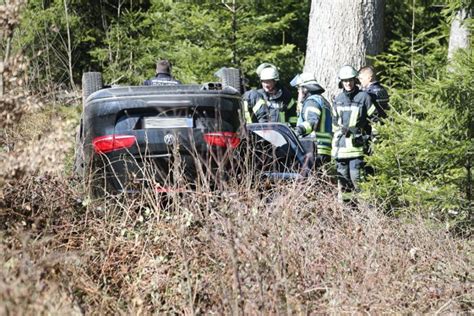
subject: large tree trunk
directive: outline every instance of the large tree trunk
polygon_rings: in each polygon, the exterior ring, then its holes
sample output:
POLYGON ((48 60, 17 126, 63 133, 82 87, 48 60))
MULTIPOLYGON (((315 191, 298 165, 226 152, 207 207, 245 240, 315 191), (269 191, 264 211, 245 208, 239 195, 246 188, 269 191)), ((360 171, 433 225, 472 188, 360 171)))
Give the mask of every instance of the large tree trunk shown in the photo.
POLYGON ((337 70, 344 65, 351 65, 357 69, 367 64, 367 56, 379 54, 383 48, 383 22, 384 0, 312 0, 305 65, 304 71, 314 71, 322 86, 326 88, 327 97, 331 100, 338 92, 337 83, 337 70))
POLYGON ((449 43, 448 54, 448 59, 451 60, 456 50, 461 49, 465 49, 469 47, 470 38, 469 30, 467 24, 467 19, 472 17, 472 9, 461 9, 456 15, 451 24, 449 43))

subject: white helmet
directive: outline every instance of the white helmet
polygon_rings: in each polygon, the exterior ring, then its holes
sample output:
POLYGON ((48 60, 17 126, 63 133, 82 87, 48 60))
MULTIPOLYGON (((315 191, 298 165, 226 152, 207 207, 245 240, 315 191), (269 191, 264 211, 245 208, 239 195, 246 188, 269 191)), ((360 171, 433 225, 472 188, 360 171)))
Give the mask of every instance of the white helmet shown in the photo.
POLYGON ((304 72, 299 76, 299 80, 297 82, 297 86, 301 86, 302 87, 313 84, 318 84, 316 78, 315 74, 311 72, 304 72))
POLYGON ((265 62, 261 64, 257 67, 256 72, 259 77, 260 75, 262 70, 266 68, 270 68, 271 67, 276 69, 278 68, 274 65, 270 63, 265 62))
POLYGON ((358 73, 353 67, 349 65, 344 65, 346 66, 341 67, 338 74, 339 81, 342 80, 354 78, 357 78, 358 74, 358 73))
POLYGON ((291 80, 290 85, 294 87, 299 87, 305 85, 313 84, 317 84, 317 82, 315 74, 311 72, 304 72, 300 74, 298 74, 291 80))
POLYGON ((273 80, 278 81, 279 79, 279 74, 276 68, 272 67, 268 67, 263 69, 262 69, 259 76, 260 76, 260 80, 273 80))
POLYGON ((302 74, 298 74, 290 83, 292 86, 296 86, 298 88, 305 88, 305 93, 307 92, 321 94, 325 92, 325 90, 317 81, 315 73, 311 72, 303 72, 302 74))

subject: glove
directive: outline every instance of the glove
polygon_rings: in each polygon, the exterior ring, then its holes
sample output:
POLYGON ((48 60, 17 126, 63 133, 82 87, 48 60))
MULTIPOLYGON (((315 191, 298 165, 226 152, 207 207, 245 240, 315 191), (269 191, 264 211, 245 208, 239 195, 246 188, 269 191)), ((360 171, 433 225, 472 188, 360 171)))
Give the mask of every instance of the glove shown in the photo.
POLYGON ((348 128, 344 126, 341 128, 341 131, 342 135, 343 135, 347 137, 349 136, 349 132, 350 132, 349 128, 348 128))
POLYGON ((295 133, 297 137, 303 136, 305 132, 305 131, 304 127, 300 126, 297 126, 295 129, 295 133))
POLYGON ((357 128, 353 127, 350 128, 343 126, 341 129, 342 134, 346 136, 347 137, 349 137, 351 133, 354 135, 359 134, 356 132, 358 132, 357 128))

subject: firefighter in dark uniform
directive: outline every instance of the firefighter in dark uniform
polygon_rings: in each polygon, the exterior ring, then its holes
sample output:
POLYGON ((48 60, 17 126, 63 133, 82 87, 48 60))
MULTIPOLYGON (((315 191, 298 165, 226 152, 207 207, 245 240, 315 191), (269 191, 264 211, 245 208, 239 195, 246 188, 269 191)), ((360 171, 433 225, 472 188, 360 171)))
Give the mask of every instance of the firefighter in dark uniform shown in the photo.
POLYGON ((331 161, 332 133, 332 116, 329 102, 321 95, 326 90, 318 84, 314 74, 308 72, 304 72, 293 79, 291 84, 298 88, 298 100, 302 102, 301 109, 299 114, 297 126, 295 130, 298 136, 308 136, 314 139, 317 150, 316 161, 316 168, 323 166, 331 161))
POLYGON ((357 78, 358 73, 353 67, 346 65, 341 68, 338 75, 339 81, 339 87, 342 91, 334 100, 332 111, 334 134, 333 138, 332 155, 336 161, 339 192, 343 201, 348 201, 352 199, 352 193, 359 191, 359 184, 364 168, 364 149, 367 145, 370 127, 368 116, 368 111, 372 106, 371 98, 367 93, 360 90, 357 85, 359 82, 357 78))
POLYGON ((387 112, 389 109, 389 96, 386 90, 377 80, 374 68, 371 66, 363 66, 359 71, 358 78, 361 84, 361 90, 367 92, 371 96, 372 100, 372 106, 369 108, 368 113, 369 118, 372 123, 378 123, 381 119, 385 119, 387 116, 387 112))
POLYGON ((144 85, 169 85, 180 84, 180 82, 172 77, 171 73, 172 67, 171 63, 167 60, 161 60, 157 62, 156 67, 156 76, 147 80, 145 80, 144 85))
MULTIPOLYGON (((383 120, 387 117, 387 113, 389 109, 389 95, 385 88, 377 81, 375 71, 372 66, 365 66, 360 69, 358 78, 361 84, 361 90, 367 92, 370 96, 372 100, 372 104, 368 111, 368 116, 370 123, 370 128, 369 132, 370 138, 370 142, 373 143, 377 141, 377 135, 376 124, 383 124, 383 120)), ((366 167, 369 174, 373 174, 373 169, 369 166, 366 167)), ((368 149, 367 153, 372 154, 372 147, 371 145, 366 148, 368 149)))
POLYGON ((258 74, 263 88, 257 90, 253 89, 244 95, 245 113, 247 123, 258 122, 276 122, 287 123, 295 127, 297 119, 295 103, 289 91, 279 83, 279 74, 277 69, 274 65, 267 63, 263 63, 256 69, 258 74))

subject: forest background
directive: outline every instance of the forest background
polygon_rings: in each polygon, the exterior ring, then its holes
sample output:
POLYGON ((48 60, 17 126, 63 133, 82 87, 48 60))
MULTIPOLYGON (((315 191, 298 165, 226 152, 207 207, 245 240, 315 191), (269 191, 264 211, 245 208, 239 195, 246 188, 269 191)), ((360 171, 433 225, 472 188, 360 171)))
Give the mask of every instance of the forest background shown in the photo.
MULTIPOLYGON (((241 296, 252 297, 242 286, 237 267, 241 250, 230 242, 231 253, 222 250, 222 262, 229 262, 230 271, 222 280, 230 280, 231 290, 222 285, 209 292, 201 291, 207 271, 199 269, 199 260, 178 251, 152 258, 180 270, 186 277, 169 277, 170 287, 160 283, 142 297, 139 287, 148 284, 145 279, 124 280, 126 272, 113 271, 114 262, 134 273, 143 267, 142 256, 115 245, 115 261, 110 261, 110 247, 103 253, 98 241, 82 239, 76 244, 73 237, 99 233, 91 228, 68 231, 66 236, 57 233, 59 224, 53 220, 60 208, 73 217, 79 208, 94 219, 108 218, 111 213, 95 214, 89 201, 80 200, 70 180, 71 139, 81 111, 79 94, 81 74, 86 71, 102 71, 108 84, 139 84, 154 74, 154 61, 164 58, 172 61, 174 75, 184 83, 215 81, 214 72, 224 65, 242 68, 252 88, 259 85, 255 69, 261 62, 271 62, 279 67, 282 82, 287 83, 304 68, 311 1, 243 2, 233 9, 232 4, 164 1, 81 1, 30 0, 22 10, 13 2, 2 8, 2 71, 6 79, 2 93, 2 160, 6 162, 1 170, 2 198, 2 247, 4 251, 1 290, 5 310, 15 310, 16 303, 28 301, 20 311, 57 310, 71 306, 73 311, 123 312, 145 310, 151 312, 167 310, 193 313, 219 306, 228 312, 258 308, 273 311, 321 308, 330 311, 353 311, 367 308, 361 293, 354 301, 350 289, 335 301, 327 284, 335 281, 326 275, 326 285, 306 293, 297 290, 306 280, 286 284, 284 279, 299 278, 279 266, 266 275, 259 272, 260 285, 281 280, 280 288, 260 290, 261 301, 243 304, 241 296), (53 249, 83 251, 86 244, 93 250, 85 258, 67 251, 61 259, 53 256, 53 249), (30 262, 24 258, 25 250, 39 268, 26 268, 30 262), (45 272, 52 288, 36 289, 44 280, 45 272), (262 303, 265 291, 272 292, 269 306, 262 303), (54 304, 54 295, 62 297, 60 306, 54 304), (26 296, 32 287, 35 294, 27 301, 26 296), (71 276, 80 275, 80 283, 71 280, 71 276), (45 294, 55 294, 40 304, 45 294), (38 256, 39 249, 52 255, 38 256), (32 239, 42 243, 27 245, 32 239), (64 135, 57 133, 58 129, 66 131, 64 135), (266 279, 271 274, 275 279, 266 279)), ((418 220, 425 222, 434 230, 416 238, 445 241, 444 232, 463 240, 460 245, 450 239, 445 244, 461 246, 450 258, 464 266, 448 272, 449 286, 443 289, 419 286, 422 298, 415 305, 397 306, 401 299, 392 301, 376 296, 379 308, 398 311, 472 310, 472 280, 463 271, 469 271, 464 249, 471 249, 472 212, 473 104, 474 77, 472 47, 458 52, 448 62, 448 46, 451 22, 460 9, 473 10, 470 1, 386 0, 384 22, 386 32, 383 53, 370 59, 377 68, 381 82, 390 91, 392 112, 380 131, 381 139, 369 161, 377 172, 364 183, 364 196, 390 217, 376 220, 381 229, 393 225, 392 215, 421 216, 407 221, 416 228, 418 220)), ((434 245, 413 247, 404 243, 414 236, 406 231, 400 238, 400 248, 384 250, 394 253, 401 249, 409 251, 408 264, 420 256, 420 249, 441 253, 434 245)), ((131 236, 149 246, 150 236, 140 236, 135 225, 130 231, 124 228, 117 234, 128 243, 131 236)), ((243 222, 226 222, 221 233, 233 241, 235 225, 245 231, 243 222)), ((302 254, 291 249, 284 258, 285 247, 280 247, 276 256, 283 261, 302 254)), ((358 227, 345 227, 348 237, 362 227, 380 237, 370 227, 358 222, 358 227)), ((177 248, 190 247, 189 240, 180 235, 177 248)), ((348 265, 353 284, 358 284, 357 273, 348 265)), ((436 260, 430 255, 423 263, 431 268, 436 260)), ((352 261, 339 258, 336 270, 352 261)), ((252 246, 249 231, 248 240, 241 236, 243 245, 252 246)), ((137 212, 135 224, 148 215, 137 212)), ((472 34, 472 17, 464 22, 472 34)), ((220 245, 212 238, 206 241, 220 249, 220 245)), ((392 288, 385 287, 387 293, 399 293, 392 288)), ((189 225, 189 214, 185 212, 183 219, 189 225)), ((158 239, 159 248, 166 244, 163 239, 158 239)), ((335 237, 340 228, 334 223, 335 237)), ((433 282, 439 275, 429 274, 433 282)), ((262 213, 273 219, 276 214, 262 213)))
MULTIPOLYGON (((190 3, 167 1, 35 1, 28 2, 28 8, 23 14, 24 26, 16 30, 14 46, 23 50, 30 60, 27 89, 54 97, 58 91, 75 90, 84 71, 102 71, 106 82, 112 84, 139 84, 154 75, 154 63, 159 59, 166 58, 173 62, 173 74, 184 83, 215 81, 214 73, 222 66, 239 67, 248 79, 250 88, 259 86, 255 69, 261 62, 270 62, 279 66, 282 82, 288 84, 291 79, 303 70, 307 41, 310 1, 282 1, 278 3, 259 1, 226 6, 221 3, 190 3)), ((392 212, 408 211, 412 205, 423 207, 426 211, 446 218, 453 215, 456 220, 465 220, 472 203, 472 138, 473 134, 472 105, 472 50, 460 54, 449 73, 447 67, 448 45, 451 22, 460 8, 467 8, 470 3, 461 1, 408 1, 395 0, 386 2, 385 15, 385 45, 383 53, 372 58, 381 81, 390 91, 393 111, 389 124, 382 128, 382 137, 389 140, 380 143, 371 161, 378 173, 367 185, 367 193, 388 203, 392 212)), ((465 23, 472 29, 472 18, 465 23)))

